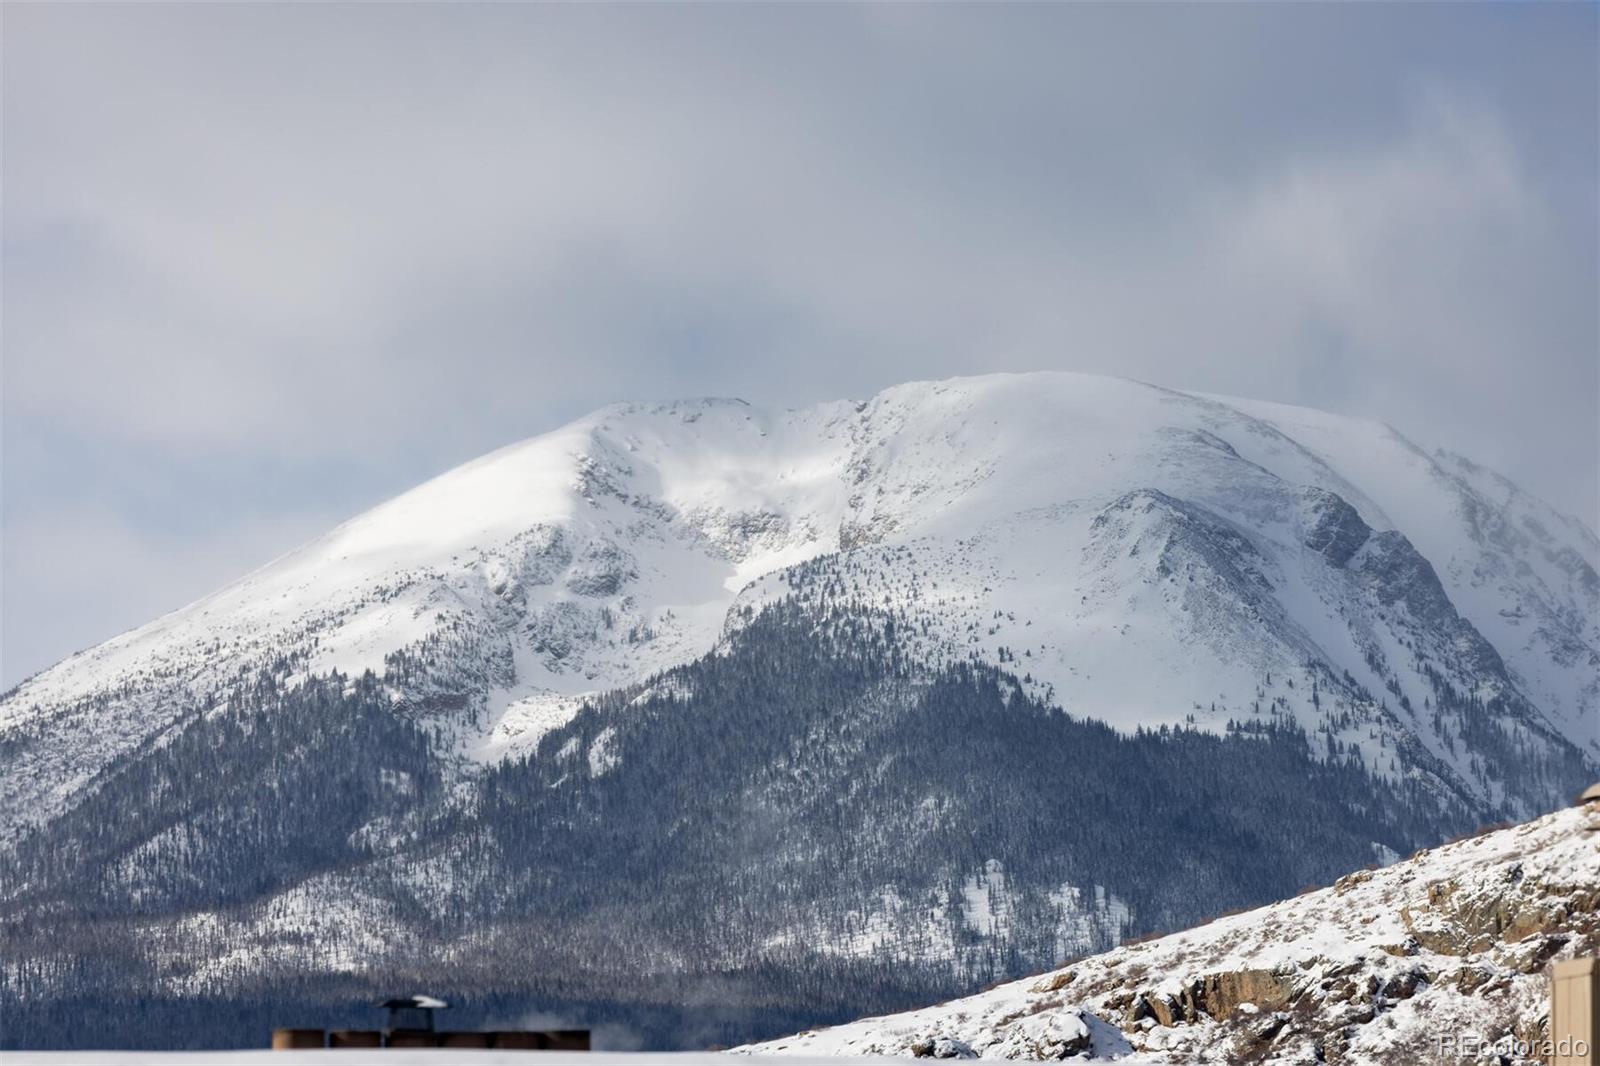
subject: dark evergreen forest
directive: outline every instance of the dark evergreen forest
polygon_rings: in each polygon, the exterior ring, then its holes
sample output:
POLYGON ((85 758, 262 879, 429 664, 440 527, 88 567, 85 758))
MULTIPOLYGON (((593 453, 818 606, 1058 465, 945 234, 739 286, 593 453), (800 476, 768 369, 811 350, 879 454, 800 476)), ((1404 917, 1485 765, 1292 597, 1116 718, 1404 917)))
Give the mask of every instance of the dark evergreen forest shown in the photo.
POLYGON ((273 1024, 365 1025, 375 1021, 363 1003, 396 992, 426 991, 462 1003, 454 1024, 519 1024, 533 1018, 600 1027, 602 1043, 667 1048, 726 1044, 946 998, 1138 935, 1191 925, 1223 911, 1265 903, 1471 828, 1486 817, 1408 775, 1385 781, 1269 713, 1217 735, 1177 728, 1125 735, 1031 699, 1007 673, 971 663, 928 669, 905 660, 892 615, 806 608, 787 601, 752 619, 722 651, 591 703, 524 758, 465 776, 379 678, 322 677, 286 689, 272 676, 110 767, 72 811, 16 845, 0 872, 3 1047, 262 1046, 273 1024), (1002 920, 975 924, 963 901, 985 892, 1002 920), (275 904, 289 898, 325 922, 314 935, 275 904))

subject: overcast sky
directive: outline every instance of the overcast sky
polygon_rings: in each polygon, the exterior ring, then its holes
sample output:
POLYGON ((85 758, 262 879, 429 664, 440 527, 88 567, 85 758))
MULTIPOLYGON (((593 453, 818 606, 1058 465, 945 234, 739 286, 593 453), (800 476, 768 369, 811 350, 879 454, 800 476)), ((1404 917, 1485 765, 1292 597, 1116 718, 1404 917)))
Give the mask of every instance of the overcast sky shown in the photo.
POLYGON ((1463 450, 1594 525, 1598 458, 1596 5, 879 6, 5 5, 4 17, 3 684, 193 599, 359 511, 461 461, 617 400, 730 394, 779 407, 868 394, 899 381, 997 370, 1076 369, 1384 418, 1419 441, 1463 450))

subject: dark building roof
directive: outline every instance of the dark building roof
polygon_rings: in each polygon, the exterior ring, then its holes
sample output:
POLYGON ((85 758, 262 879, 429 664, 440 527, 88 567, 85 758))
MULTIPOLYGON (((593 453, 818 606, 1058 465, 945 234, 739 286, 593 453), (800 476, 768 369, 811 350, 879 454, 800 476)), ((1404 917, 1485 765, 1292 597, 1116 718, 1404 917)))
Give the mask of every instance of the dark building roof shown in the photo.
POLYGON ((412 995, 414 996, 392 998, 376 1004, 378 1007, 391 1010, 414 1009, 424 1009, 431 1010, 448 1008, 449 1004, 445 1001, 425 995, 412 995))

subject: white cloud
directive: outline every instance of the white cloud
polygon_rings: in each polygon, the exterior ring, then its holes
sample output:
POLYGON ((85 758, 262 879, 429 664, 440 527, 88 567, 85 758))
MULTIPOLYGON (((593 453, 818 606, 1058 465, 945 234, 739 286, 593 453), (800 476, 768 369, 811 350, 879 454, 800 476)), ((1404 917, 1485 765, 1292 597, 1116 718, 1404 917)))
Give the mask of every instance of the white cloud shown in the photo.
POLYGON ((1377 416, 1496 465, 1593 521, 1596 463, 1594 11, 1532 10, 1513 25, 1494 10, 1042 6, 998 9, 35 5, 8 11, 5 44, 5 392, 7 573, 73 566, 33 529, 93 518, 78 555, 128 559, 153 576, 116 611, 87 594, 52 602, 48 577, 9 590, 8 618, 50 617, 62 651, 173 603, 166 586, 199 591, 291 544, 266 513, 347 515, 316 482, 319 464, 368 469, 366 499, 615 399, 715 393, 780 404, 864 394, 900 380, 1000 369, 1079 368, 1377 416), (196 502, 231 515, 225 534, 152 521, 141 497, 177 478, 196 502), (266 484, 248 509, 217 485, 272 463, 308 473, 266 484), (106 454, 145 459, 110 483, 96 469, 106 454))

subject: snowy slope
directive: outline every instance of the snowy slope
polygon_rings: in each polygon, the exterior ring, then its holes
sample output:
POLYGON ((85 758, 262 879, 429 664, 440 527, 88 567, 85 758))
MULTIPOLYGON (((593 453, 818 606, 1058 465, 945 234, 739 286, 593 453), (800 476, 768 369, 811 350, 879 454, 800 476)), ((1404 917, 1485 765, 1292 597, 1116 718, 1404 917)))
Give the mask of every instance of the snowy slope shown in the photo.
MULTIPOLYGON (((1338 418, 1307 409, 1239 400, 1218 400, 1314 450, 1372 497, 1374 525, 1401 528, 1439 572, 1458 610, 1498 649, 1519 681, 1540 706, 1574 738, 1595 743, 1600 734, 1595 708, 1600 705, 1600 584, 1595 571, 1600 543, 1592 529, 1526 494, 1508 480, 1460 455, 1443 451, 1427 453, 1389 427, 1338 418)), ((1279 460, 1264 455, 1257 460, 1270 466, 1279 460)))
MULTIPOLYGON (((1057 971, 921 1010, 806 1033, 737 1050, 788 1055, 897 1055, 1037 1059, 1089 1055, 1174 1063, 1222 1061, 1392 1063, 1446 1060, 1433 1041, 1443 1034, 1504 1049, 1542 1039, 1550 962, 1600 950, 1600 804, 1590 804, 1419 854, 1385 869, 1352 873, 1328 888, 1162 938, 1074 962, 1057 971)), ((1498 1061, 1533 1062, 1538 1058, 1512 1054, 1498 1061)))
POLYGON ((1461 458, 1426 454, 1385 427, 1294 408, 1195 396, 1119 379, 1038 373, 899 385, 863 403, 766 412, 734 400, 615 406, 447 473, 353 520, 220 592, 31 677, 0 702, 0 737, 9 753, 0 791, 0 840, 63 809, 112 760, 215 706, 265 669, 283 680, 331 671, 387 673, 395 694, 463 763, 524 751, 589 695, 632 682, 711 650, 743 611, 797 591, 790 577, 802 562, 836 570, 869 602, 920 612, 927 622, 923 653, 934 660, 974 656, 1004 665, 1069 710, 1125 728, 1189 720, 1220 731, 1229 720, 1283 714, 1388 772, 1398 747, 1452 789, 1516 811, 1536 805, 1481 769, 1492 754, 1470 748, 1465 718, 1431 714, 1430 668, 1470 699, 1501 702, 1504 726, 1521 746, 1575 745, 1600 758, 1600 547, 1592 533, 1461 458))

